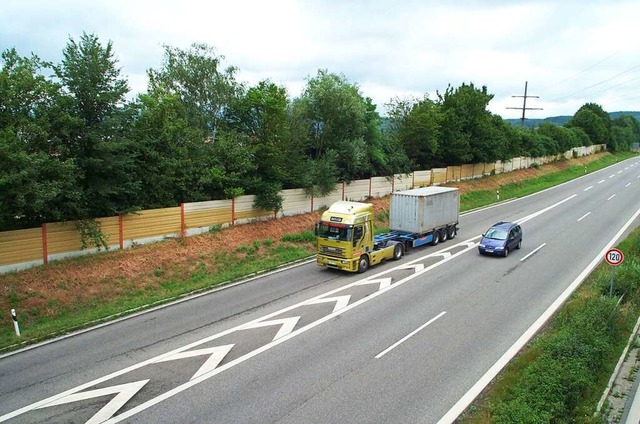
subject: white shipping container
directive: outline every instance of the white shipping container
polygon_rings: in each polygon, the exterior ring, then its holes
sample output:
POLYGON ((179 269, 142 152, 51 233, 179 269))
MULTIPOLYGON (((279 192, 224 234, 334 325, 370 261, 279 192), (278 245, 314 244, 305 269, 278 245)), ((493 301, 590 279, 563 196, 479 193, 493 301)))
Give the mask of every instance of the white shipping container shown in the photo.
POLYGON ((390 231, 398 230, 421 234, 456 223, 459 218, 459 192, 457 188, 441 187, 427 187, 395 192, 391 195, 390 204, 390 231))

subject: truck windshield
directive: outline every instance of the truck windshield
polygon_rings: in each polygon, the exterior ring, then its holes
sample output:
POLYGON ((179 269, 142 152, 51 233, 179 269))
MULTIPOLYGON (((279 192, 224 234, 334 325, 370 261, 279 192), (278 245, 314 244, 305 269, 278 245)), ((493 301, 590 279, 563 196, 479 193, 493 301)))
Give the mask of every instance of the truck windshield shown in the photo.
POLYGON ((353 227, 344 225, 337 225, 333 223, 323 221, 320 224, 318 235, 319 237, 324 238, 331 240, 346 241, 351 241, 352 237, 353 227))

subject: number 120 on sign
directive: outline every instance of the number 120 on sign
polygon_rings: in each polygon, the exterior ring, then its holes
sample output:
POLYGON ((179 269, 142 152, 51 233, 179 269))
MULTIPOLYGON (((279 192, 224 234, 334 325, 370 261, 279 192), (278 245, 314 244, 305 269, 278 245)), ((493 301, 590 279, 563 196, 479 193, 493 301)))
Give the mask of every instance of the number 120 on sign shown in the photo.
POLYGON ((623 252, 618 249, 613 248, 608 250, 605 255, 605 259, 607 263, 614 266, 619 265, 623 262, 624 258, 624 256, 623 252))

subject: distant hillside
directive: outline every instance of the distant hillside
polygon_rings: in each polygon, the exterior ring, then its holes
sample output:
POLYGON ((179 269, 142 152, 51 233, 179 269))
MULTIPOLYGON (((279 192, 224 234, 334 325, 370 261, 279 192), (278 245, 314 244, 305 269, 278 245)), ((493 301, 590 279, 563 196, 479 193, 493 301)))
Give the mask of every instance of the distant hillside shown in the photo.
MULTIPOLYGON (((570 120, 573 116, 555 116, 542 119, 525 119, 525 126, 529 128, 534 127, 532 128, 538 127, 541 123, 546 122, 551 123, 557 125, 563 125, 570 120)), ((640 111, 620 111, 616 112, 609 112, 611 119, 615 119, 621 116, 625 115, 629 115, 635 118, 640 121, 640 111)), ((508 122, 515 126, 521 126, 521 119, 504 119, 508 122)))

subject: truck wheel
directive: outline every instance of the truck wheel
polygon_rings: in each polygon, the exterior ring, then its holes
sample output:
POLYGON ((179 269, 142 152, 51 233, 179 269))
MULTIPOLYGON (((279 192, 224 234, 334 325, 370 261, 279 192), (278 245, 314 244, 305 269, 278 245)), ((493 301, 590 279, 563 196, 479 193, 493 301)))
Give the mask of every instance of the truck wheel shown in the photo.
POLYGON ((454 226, 450 226, 447 231, 448 233, 448 238, 450 239, 454 239, 457 233, 455 225, 454 226))
POLYGON ((400 260, 403 254, 403 246, 401 243, 397 243, 394 248, 394 252, 393 257, 394 260, 400 260))
POLYGON ((434 246, 438 244, 440 240, 440 232, 438 231, 434 231, 433 234, 433 238, 431 244, 434 246))
POLYGON ((448 232, 446 228, 440 230, 440 238, 441 242, 446 242, 448 238, 448 232))
POLYGON ((358 273, 362 273, 366 272, 369 267, 369 260, 367 256, 366 255, 362 255, 359 260, 358 265, 358 273))

